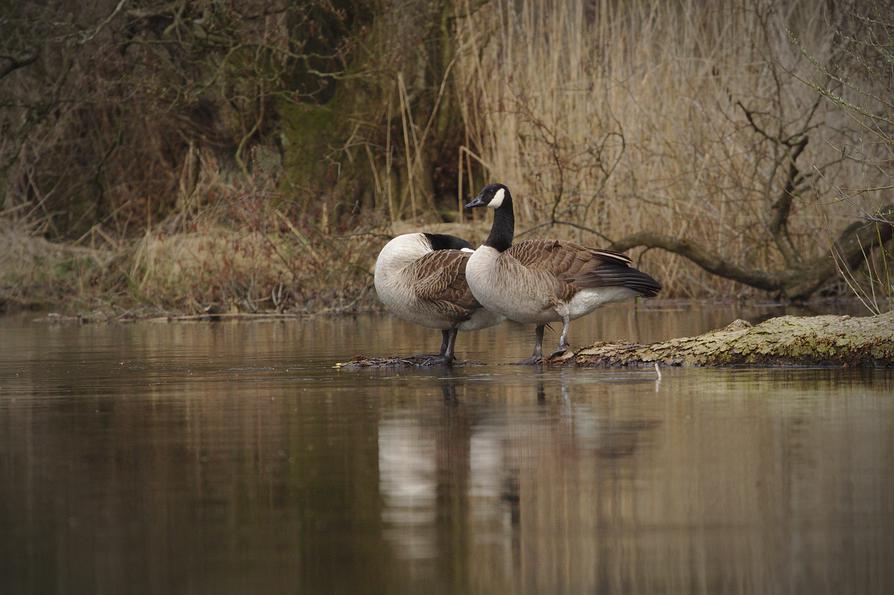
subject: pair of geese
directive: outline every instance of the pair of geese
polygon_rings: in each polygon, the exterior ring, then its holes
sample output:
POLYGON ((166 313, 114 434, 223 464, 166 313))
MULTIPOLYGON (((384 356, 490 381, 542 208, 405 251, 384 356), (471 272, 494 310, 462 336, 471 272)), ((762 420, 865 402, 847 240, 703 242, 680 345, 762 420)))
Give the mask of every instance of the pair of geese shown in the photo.
POLYGON ((559 320, 564 323, 558 347, 551 358, 568 350, 569 321, 587 314, 604 304, 638 296, 653 297, 662 286, 650 276, 630 266, 632 261, 625 255, 609 251, 592 249, 571 242, 554 240, 527 240, 513 245, 514 221, 512 195, 504 184, 489 184, 465 208, 486 206, 495 210, 492 227, 485 243, 475 251, 464 239, 449 235, 420 233, 403 234, 389 241, 377 257, 374 280, 379 298, 392 313, 407 321, 443 331, 440 354, 431 358, 452 365, 458 330, 476 330, 495 325, 507 318, 522 323, 537 324, 533 356, 518 363, 533 364, 543 362, 542 345, 545 324, 559 320))

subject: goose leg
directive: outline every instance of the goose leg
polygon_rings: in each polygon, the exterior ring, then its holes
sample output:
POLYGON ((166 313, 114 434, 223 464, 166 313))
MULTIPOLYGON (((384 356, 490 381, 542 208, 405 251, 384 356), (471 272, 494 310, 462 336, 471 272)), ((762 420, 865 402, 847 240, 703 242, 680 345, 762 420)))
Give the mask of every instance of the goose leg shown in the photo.
POLYGON ((445 350, 442 355, 444 365, 451 366, 454 360, 454 352, 456 340, 458 333, 458 329, 455 328, 448 331, 449 335, 447 345, 445 350))
POLYGON ((440 350, 439 355, 443 357, 448 349, 450 334, 451 331, 449 329, 441 330, 442 334, 442 341, 440 350))
POLYGON ((434 355, 430 353, 422 353, 407 357, 406 359, 415 361, 418 364, 425 365, 442 361, 448 348, 450 334, 451 332, 449 329, 441 330, 442 334, 442 343, 438 354, 434 355))
POLYGON ((560 337, 560 341, 557 350, 550 355, 550 358, 559 356, 565 353, 570 347, 567 341, 567 337, 570 319, 567 313, 563 317, 563 329, 560 337))
POLYGON ((542 363, 542 344, 545 325, 537 325, 535 332, 535 347, 532 356, 516 363, 519 365, 532 365, 542 363))

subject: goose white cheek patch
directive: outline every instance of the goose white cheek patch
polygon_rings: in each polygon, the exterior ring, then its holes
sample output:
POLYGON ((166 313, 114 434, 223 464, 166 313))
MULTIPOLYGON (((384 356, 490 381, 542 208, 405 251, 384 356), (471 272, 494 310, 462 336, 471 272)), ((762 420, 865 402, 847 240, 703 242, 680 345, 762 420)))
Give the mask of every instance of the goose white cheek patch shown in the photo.
POLYGON ((489 208, 497 209, 501 206, 504 198, 505 193, 505 189, 501 188, 495 194, 493 199, 489 202, 488 207, 489 208))

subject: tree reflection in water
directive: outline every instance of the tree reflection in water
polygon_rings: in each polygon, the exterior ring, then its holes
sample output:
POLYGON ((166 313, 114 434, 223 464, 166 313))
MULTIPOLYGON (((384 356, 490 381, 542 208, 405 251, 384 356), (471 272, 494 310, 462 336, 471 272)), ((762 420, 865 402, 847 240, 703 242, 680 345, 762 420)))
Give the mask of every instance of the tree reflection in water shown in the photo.
MULTIPOLYGON (((489 366, 444 370, 343 373, 330 364, 385 343, 396 352, 418 351, 425 334, 412 326, 363 318, 282 323, 198 325, 56 326, 0 322, 0 533, 0 592, 367 592, 414 593, 526 592, 723 593, 786 592, 894 592, 894 475, 889 470, 894 451, 894 374, 884 370, 667 370, 659 387, 654 370, 543 370, 497 365, 527 350, 529 332, 506 325, 469 335, 464 357, 488 360, 489 366)), ((741 314, 608 310, 591 321, 590 337, 688 334, 741 314)))

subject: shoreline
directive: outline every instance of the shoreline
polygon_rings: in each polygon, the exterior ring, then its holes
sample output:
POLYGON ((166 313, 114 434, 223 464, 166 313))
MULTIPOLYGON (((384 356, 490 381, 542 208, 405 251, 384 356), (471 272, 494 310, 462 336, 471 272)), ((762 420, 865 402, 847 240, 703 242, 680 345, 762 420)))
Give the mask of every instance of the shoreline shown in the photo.
MULTIPOLYGON (((75 308, 68 310, 53 305, 0 307, 0 317, 30 317, 36 322, 60 324, 124 323, 143 322, 213 322, 281 320, 302 320, 321 317, 343 317, 370 314, 390 315, 378 301, 372 288, 368 288, 363 296, 348 303, 335 303, 316 309, 309 307, 278 311, 274 309, 255 311, 224 310, 212 305, 199 312, 159 308, 145 305, 126 308, 108 304, 100 304, 90 308, 75 308)), ((654 311, 679 311, 694 308, 716 308, 729 307, 763 309, 769 311, 780 310, 779 315, 794 314, 804 316, 833 314, 860 317, 873 315, 855 298, 836 297, 818 299, 801 303, 772 300, 723 298, 701 299, 677 298, 653 298, 636 302, 612 304, 604 308, 630 308, 654 311)))

